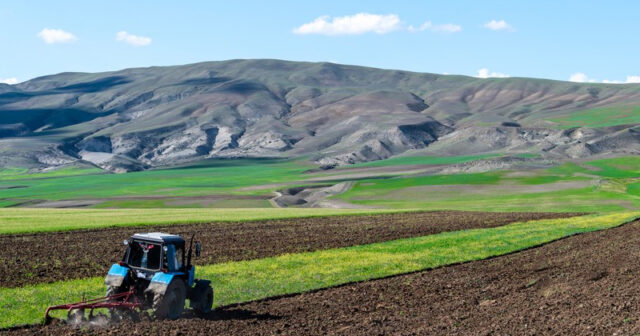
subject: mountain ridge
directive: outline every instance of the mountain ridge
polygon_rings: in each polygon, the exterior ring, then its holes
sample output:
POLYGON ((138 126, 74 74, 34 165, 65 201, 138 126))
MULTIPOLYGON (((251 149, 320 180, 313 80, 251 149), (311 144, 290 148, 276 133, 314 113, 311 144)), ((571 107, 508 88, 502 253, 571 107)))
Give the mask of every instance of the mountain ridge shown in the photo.
POLYGON ((482 79, 458 75, 444 75, 336 64, 271 60, 230 60, 174 66, 134 68, 98 73, 69 72, 41 77, 13 85, 0 85, 0 165, 5 166, 23 166, 43 168, 80 162, 89 163, 111 171, 133 171, 216 157, 306 157, 326 167, 387 158, 413 150, 440 155, 497 152, 513 153, 530 152, 561 160, 599 155, 640 153, 638 123, 633 109, 640 104, 640 85, 574 83, 542 79, 512 78, 482 79), (602 118, 598 109, 613 109, 614 123, 568 127, 558 120, 594 114, 602 118))

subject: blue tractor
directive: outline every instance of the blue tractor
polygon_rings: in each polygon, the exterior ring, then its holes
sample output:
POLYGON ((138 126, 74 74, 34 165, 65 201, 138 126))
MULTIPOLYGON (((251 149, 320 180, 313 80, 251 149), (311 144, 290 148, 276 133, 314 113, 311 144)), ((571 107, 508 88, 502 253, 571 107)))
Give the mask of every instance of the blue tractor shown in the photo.
MULTIPOLYGON (((105 297, 76 303, 49 307, 45 313, 46 321, 50 321, 49 312, 53 310, 67 310, 70 318, 84 318, 84 311, 90 308, 89 318, 93 318, 93 309, 106 308, 112 311, 112 317, 116 316, 118 311, 153 310, 153 315, 159 319, 176 319, 180 317, 185 307, 185 300, 189 299, 190 308, 199 314, 205 314, 210 312, 213 304, 214 294, 210 281, 194 278, 195 268, 191 263, 193 242, 192 236, 187 253, 185 253, 185 240, 178 235, 156 232, 135 234, 123 243, 128 247, 121 261, 111 266, 105 280, 107 288, 105 297)), ((195 256, 199 257, 201 250, 200 242, 195 243, 195 256)))

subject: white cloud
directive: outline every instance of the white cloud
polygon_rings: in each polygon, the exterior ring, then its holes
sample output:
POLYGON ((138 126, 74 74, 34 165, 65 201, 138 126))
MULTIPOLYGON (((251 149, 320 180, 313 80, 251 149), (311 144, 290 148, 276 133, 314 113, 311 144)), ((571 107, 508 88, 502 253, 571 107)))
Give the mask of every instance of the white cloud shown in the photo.
POLYGON ((406 29, 411 32, 423 31, 428 30, 433 32, 448 33, 454 33, 459 32, 463 29, 460 25, 452 24, 438 24, 434 25, 431 21, 427 21, 418 27, 410 26, 406 29))
POLYGON ((476 77, 483 78, 506 78, 510 76, 508 75, 503 73, 495 72, 491 72, 486 68, 482 68, 478 70, 477 75, 476 77))
POLYGON ((116 41, 124 42, 131 45, 136 46, 147 46, 151 44, 152 40, 151 38, 147 37, 134 35, 129 33, 125 31, 121 31, 116 34, 116 41))
POLYGON ((324 16, 319 17, 312 21, 293 29, 293 33, 298 34, 315 34, 331 36, 342 35, 355 35, 367 33, 371 33, 384 34, 395 31, 404 31, 415 32, 429 30, 427 31, 442 33, 454 33, 462 31, 462 26, 455 24, 434 24, 430 21, 426 21, 422 25, 415 27, 411 25, 407 26, 401 21, 398 15, 394 14, 383 15, 364 13, 358 13, 354 15, 338 17, 324 16))
POLYGON ((71 33, 65 31, 60 29, 55 29, 45 28, 36 35, 43 39, 45 43, 49 44, 60 43, 65 43, 72 42, 77 40, 76 36, 71 33))
POLYGON ((435 25, 430 29, 435 32, 452 33, 459 32, 463 29, 460 25, 452 24, 442 24, 438 25, 435 25))
MULTIPOLYGON (((584 83, 588 82, 589 83, 595 83, 599 81, 597 79, 591 78, 584 73, 578 72, 573 74, 569 77, 569 81, 573 82, 584 83)), ((599 82, 609 84, 623 84, 640 83, 640 76, 636 75, 630 75, 632 76, 627 76, 625 81, 621 80, 614 80, 604 79, 599 82)))
POLYGON ((569 81, 574 82, 583 83, 585 82, 594 83, 598 81, 594 79, 588 77, 585 73, 578 72, 573 74, 569 77, 569 81))
POLYGON ((491 20, 482 26, 488 29, 497 31, 498 30, 513 30, 513 27, 504 20, 491 20))
POLYGON ((588 79, 587 75, 583 73, 578 72, 571 75, 570 74, 569 81, 574 82, 586 82, 588 79))
POLYGON ((408 31, 413 32, 424 31, 431 28, 433 26, 431 22, 432 21, 426 21, 421 25, 417 27, 415 27, 411 25, 407 28, 408 31))
POLYGON ((17 78, 13 77, 11 78, 0 78, 0 83, 9 84, 11 85, 16 84, 19 82, 17 78))
POLYGON ((634 75, 630 76, 627 76, 626 81, 626 83, 640 83, 640 75, 634 75))
POLYGON ((371 32, 379 34, 384 34, 401 29, 401 22, 399 18, 396 14, 380 15, 365 13, 359 13, 354 15, 338 17, 323 16, 319 17, 311 22, 303 24, 292 31, 296 34, 316 34, 332 36, 337 35, 354 35, 367 33, 371 32))

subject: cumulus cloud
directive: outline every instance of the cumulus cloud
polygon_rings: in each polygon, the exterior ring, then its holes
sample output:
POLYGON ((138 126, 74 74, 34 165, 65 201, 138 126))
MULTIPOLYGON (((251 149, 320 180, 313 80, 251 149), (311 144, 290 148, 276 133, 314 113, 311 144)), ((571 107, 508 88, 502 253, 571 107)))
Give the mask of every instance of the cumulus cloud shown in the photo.
MULTIPOLYGON (((608 84, 623 84, 640 83, 640 75, 631 75, 626 77, 626 80, 614 80, 604 79, 600 82, 608 84)), ((591 83, 595 83, 599 81, 592 78, 583 73, 579 72, 571 75, 568 81, 575 82, 584 83, 586 82, 591 83)))
POLYGON ((302 35, 307 34, 316 34, 329 36, 344 35, 357 35, 367 33, 385 34, 395 31, 407 31, 411 32, 428 31, 442 33, 454 33, 462 30, 461 25, 451 24, 433 24, 430 20, 417 27, 411 25, 407 26, 396 14, 389 14, 383 15, 364 13, 358 13, 353 15, 338 17, 322 16, 308 23, 302 25, 293 29, 293 33, 302 35))
POLYGON ((0 83, 7 84, 11 85, 16 84, 18 83, 18 79, 14 77, 10 77, 12 78, 0 78, 0 83))
POLYGON ((116 41, 127 43, 127 44, 135 46, 146 46, 150 45, 152 41, 151 38, 143 36, 139 36, 131 34, 125 31, 121 31, 116 34, 116 41))
POLYGON ((594 79, 590 79, 585 73, 578 72, 570 75, 569 79, 570 80, 568 81, 581 83, 586 82, 595 82, 595 80, 594 79))
POLYGON ((73 42, 77 40, 76 36, 69 32, 59 29, 55 29, 45 28, 36 35, 41 38, 45 43, 49 44, 62 43, 66 43, 73 42))
POLYGON ((504 20, 491 20, 483 25, 485 28, 496 31, 501 30, 513 30, 513 27, 504 20))
POLYGON ((503 73, 497 72, 491 72, 486 68, 482 68, 478 70, 477 75, 476 77, 481 78, 506 78, 510 76, 508 75, 503 73))
POLYGON ((433 32, 446 33, 454 33, 459 32, 463 29, 460 25, 452 24, 434 24, 433 25, 431 21, 427 21, 418 27, 410 26, 406 29, 411 32, 423 31, 428 30, 433 32))
POLYGON ((627 76, 626 81, 626 83, 640 83, 640 75, 634 75, 630 76, 627 76))
POLYGON ((358 13, 354 15, 338 17, 322 16, 308 23, 303 24, 292 31, 296 34, 316 34, 332 36, 335 35, 354 35, 374 32, 372 33, 383 34, 401 29, 401 22, 399 18, 396 14, 381 15, 365 13, 358 13))

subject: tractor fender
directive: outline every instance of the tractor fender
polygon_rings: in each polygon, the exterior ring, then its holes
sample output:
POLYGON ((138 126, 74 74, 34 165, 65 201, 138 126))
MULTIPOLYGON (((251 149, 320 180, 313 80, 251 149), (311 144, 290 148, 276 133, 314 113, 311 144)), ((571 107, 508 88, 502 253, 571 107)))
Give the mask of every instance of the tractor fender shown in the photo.
POLYGON ((121 266, 118 264, 113 264, 110 269, 105 279, 104 285, 115 287, 120 287, 124 281, 129 271, 128 267, 121 266))
POLYGON ((176 273, 172 273, 156 272, 152 278, 150 283, 145 291, 145 294, 152 293, 155 295, 164 295, 169 285, 175 276, 180 275, 176 273))

